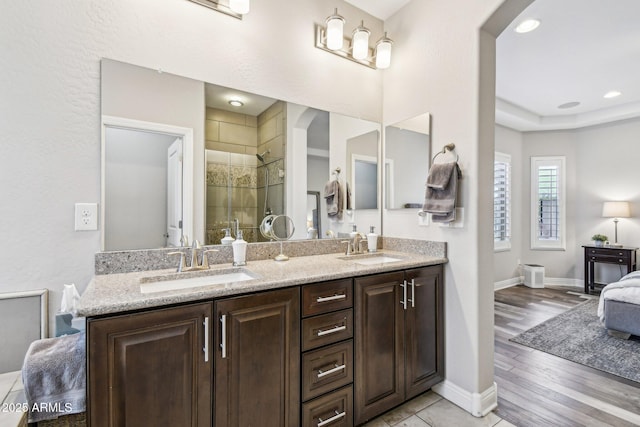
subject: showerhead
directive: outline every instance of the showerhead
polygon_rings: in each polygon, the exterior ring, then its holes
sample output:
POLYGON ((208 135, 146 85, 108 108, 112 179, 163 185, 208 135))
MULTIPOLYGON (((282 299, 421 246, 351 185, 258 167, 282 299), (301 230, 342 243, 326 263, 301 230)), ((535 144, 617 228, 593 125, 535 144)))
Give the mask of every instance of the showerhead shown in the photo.
POLYGON ((267 150, 261 154, 256 154, 256 156, 263 164, 265 161, 265 155, 270 153, 270 149, 267 150))

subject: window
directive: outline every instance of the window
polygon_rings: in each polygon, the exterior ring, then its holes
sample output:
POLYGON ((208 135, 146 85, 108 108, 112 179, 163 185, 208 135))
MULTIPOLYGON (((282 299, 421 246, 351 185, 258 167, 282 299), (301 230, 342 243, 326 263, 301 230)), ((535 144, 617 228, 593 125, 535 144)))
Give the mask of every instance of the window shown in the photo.
POLYGON ((494 251, 505 251, 511 249, 511 156, 507 154, 496 152, 494 163, 494 222, 493 230, 494 238, 494 251))
POLYGON ((531 157, 531 249, 548 250, 565 250, 565 223, 565 157, 531 157))

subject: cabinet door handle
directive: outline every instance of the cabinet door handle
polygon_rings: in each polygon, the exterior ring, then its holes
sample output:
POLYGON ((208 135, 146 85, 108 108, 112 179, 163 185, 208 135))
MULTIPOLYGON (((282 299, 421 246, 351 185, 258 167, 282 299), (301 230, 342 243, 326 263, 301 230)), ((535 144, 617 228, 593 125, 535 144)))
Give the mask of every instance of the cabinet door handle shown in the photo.
POLYGON ((327 425, 333 422, 345 417, 346 413, 344 410, 342 413, 338 413, 338 411, 335 411, 335 415, 330 418, 323 420, 322 418, 318 417, 318 422, 317 427, 322 427, 327 425))
POLYGON ((317 302, 319 303, 337 300, 344 299, 346 298, 346 294, 334 294, 336 295, 325 297, 317 297, 317 302))
POLYGON ((407 307, 407 283, 405 279, 402 284, 399 285, 403 288, 403 298, 400 302, 400 303, 406 311, 407 307))
POLYGON ((327 335, 335 333, 346 330, 346 325, 336 325, 336 326, 330 329, 324 330, 318 330, 317 335, 318 337, 327 335))
POLYGON ((221 325, 221 345, 220 343, 221 350, 221 354, 222 358, 226 358, 226 315, 222 315, 220 319, 221 325))
POLYGON ((335 365, 335 367, 326 371, 318 370, 317 378, 322 378, 328 375, 344 370, 346 367, 345 363, 341 365, 335 365))
POLYGON ((204 361, 207 362, 209 361, 209 318, 208 316, 204 318, 203 326, 204 324, 204 345, 203 349, 204 355, 204 361))
POLYGON ((411 307, 414 308, 415 306, 415 289, 416 285, 415 283, 415 279, 412 279, 411 282, 411 300, 410 298, 411 303, 411 307))

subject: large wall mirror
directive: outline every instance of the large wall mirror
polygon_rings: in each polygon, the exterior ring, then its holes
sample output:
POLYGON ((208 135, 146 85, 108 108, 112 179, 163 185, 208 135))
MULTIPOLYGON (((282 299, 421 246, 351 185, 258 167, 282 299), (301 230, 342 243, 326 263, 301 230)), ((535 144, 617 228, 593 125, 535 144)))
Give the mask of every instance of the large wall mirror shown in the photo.
POLYGON ((385 209, 419 209, 423 206, 425 191, 425 184, 429 169, 431 148, 430 137, 430 114, 426 113, 385 127, 385 209))
MULTIPOLYGON (((326 183, 337 178, 331 173, 340 167, 344 173, 338 177, 346 188, 349 164, 348 141, 369 134, 367 155, 370 163, 376 162, 380 144, 380 124, 150 69, 103 58, 101 65, 102 123, 102 246, 107 251, 179 246, 196 238, 203 244, 219 244, 227 228, 234 229, 237 222, 248 242, 266 241, 259 231, 262 220, 269 215, 289 215, 297 229, 292 239, 339 237, 355 224, 363 231, 373 224, 380 231, 381 217, 379 203, 346 210, 340 219, 328 218, 323 192, 326 183), (307 196, 309 192, 320 195, 314 212, 308 209, 307 196), (314 224, 322 225, 313 232, 314 224)), ((356 193, 360 185, 350 182, 356 193)), ((366 185, 360 184, 364 194, 366 185)))

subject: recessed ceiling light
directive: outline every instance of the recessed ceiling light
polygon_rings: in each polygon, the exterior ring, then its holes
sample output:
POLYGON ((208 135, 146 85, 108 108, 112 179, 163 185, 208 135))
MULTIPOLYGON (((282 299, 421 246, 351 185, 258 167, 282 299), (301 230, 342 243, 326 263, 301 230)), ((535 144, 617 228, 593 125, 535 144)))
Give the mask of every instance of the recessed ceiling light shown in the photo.
POLYGON ((613 90, 608 92, 602 97, 607 98, 614 98, 621 95, 621 92, 616 90, 613 90))
POLYGON ((560 105, 556 108, 563 109, 567 109, 576 107, 580 105, 580 102, 574 101, 572 102, 568 102, 560 105))
POLYGON ((534 30, 540 25, 540 21, 536 19, 527 19, 518 24, 518 26, 514 29, 518 33, 526 33, 534 30))
POLYGON ((237 99, 232 99, 228 101, 229 104, 235 107, 240 107, 244 105, 245 104, 241 101, 237 99))

